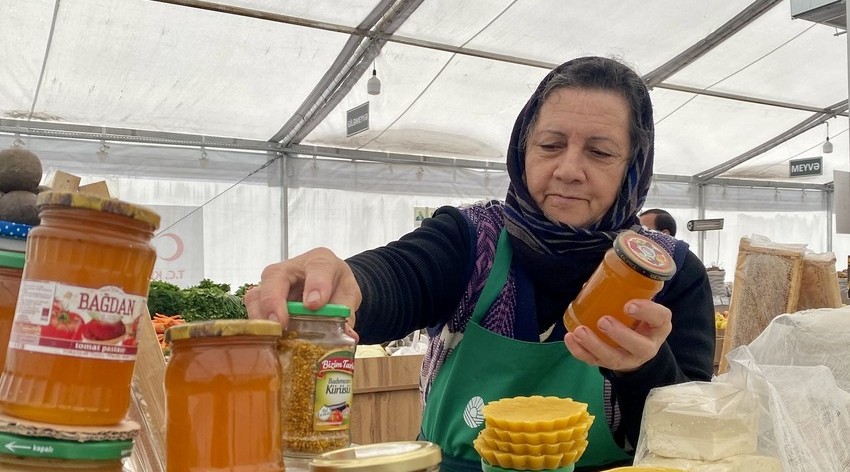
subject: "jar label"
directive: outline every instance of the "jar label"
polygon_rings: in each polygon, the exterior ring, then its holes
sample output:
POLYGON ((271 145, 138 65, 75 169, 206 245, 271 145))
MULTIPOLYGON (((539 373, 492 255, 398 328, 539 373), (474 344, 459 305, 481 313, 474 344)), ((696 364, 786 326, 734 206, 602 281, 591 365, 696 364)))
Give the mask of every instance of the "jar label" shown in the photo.
POLYGON ((353 396, 354 352, 345 350, 329 352, 318 360, 316 367, 316 388, 314 402, 313 429, 317 431, 348 430, 350 425, 350 408, 353 396))
POLYGON ((24 280, 21 285, 9 347, 20 350, 86 358, 93 358, 120 361, 134 361, 137 351, 136 334, 139 321, 144 312, 147 298, 125 293, 120 287, 110 286, 95 289, 62 284, 54 282, 24 280))

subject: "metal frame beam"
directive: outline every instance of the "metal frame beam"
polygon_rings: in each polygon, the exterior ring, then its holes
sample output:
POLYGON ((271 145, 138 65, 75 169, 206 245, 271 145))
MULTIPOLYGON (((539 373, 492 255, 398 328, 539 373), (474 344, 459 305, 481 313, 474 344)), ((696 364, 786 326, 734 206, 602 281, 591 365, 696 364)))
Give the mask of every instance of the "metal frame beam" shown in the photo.
POLYGON ((756 0, 751 4, 713 32, 672 59, 654 70, 643 77, 648 87, 657 86, 683 68, 696 60, 748 25, 757 18, 778 4, 782 0, 756 0))
POLYGON ((827 112, 819 112, 814 114, 793 127, 770 140, 736 157, 716 166, 695 175, 694 178, 699 181, 704 181, 717 176, 775 147, 780 144, 793 138, 827 121, 842 112, 846 112, 848 108, 848 102, 845 100, 829 108, 827 112))

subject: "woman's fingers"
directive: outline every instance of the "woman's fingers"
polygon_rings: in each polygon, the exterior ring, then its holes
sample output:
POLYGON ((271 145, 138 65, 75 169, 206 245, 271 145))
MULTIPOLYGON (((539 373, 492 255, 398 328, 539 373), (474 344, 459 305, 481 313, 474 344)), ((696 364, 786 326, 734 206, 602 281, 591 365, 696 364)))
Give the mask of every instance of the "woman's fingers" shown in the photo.
POLYGON ((663 306, 647 300, 632 300, 626 304, 625 311, 637 321, 634 328, 627 326, 611 316, 602 316, 596 326, 598 332, 611 339, 617 346, 612 346, 605 342, 595 333, 585 326, 579 327, 575 333, 570 333, 565 339, 568 348, 574 356, 588 363, 621 372, 629 372, 637 369, 655 356, 672 329, 670 310, 663 306))
POLYGON ((349 266, 331 251, 325 248, 317 248, 292 259, 267 266, 262 273, 260 284, 246 293, 245 302, 249 317, 253 319, 269 319, 281 322, 285 327, 289 316, 286 305, 287 300, 301 300, 307 309, 316 310, 328 303, 342 304, 350 307, 353 314, 361 303, 361 294, 355 278, 349 266))

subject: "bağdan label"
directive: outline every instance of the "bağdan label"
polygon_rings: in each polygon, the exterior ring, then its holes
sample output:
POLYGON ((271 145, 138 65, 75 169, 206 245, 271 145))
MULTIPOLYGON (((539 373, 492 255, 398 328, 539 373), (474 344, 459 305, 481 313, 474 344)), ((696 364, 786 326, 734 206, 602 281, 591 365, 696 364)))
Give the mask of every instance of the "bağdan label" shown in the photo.
POLYGON ((137 351, 136 336, 138 324, 144 312, 147 298, 126 293, 119 287, 107 286, 96 289, 43 281, 22 281, 19 294, 9 345, 10 349, 86 358, 93 358, 120 361, 134 361, 137 351))

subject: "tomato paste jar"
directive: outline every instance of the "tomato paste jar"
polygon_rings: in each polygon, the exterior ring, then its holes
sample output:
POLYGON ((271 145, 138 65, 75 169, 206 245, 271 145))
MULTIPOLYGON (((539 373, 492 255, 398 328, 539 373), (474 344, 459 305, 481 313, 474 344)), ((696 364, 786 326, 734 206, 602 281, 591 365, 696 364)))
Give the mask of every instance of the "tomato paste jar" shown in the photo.
POLYGON ((376 471, 393 472, 439 472, 442 459, 441 450, 437 445, 426 441, 399 441, 351 447, 329 452, 316 457, 309 462, 309 472, 372 472, 376 471))
POLYGON ((598 330, 597 323, 602 316, 612 316, 627 326, 635 326, 636 320, 624 313, 624 305, 631 299, 652 299, 661 289, 665 281, 675 274, 676 268, 671 255, 655 242, 631 230, 627 230, 619 234, 614 242, 613 248, 607 251, 602 261, 586 283, 576 298, 568 307, 563 320, 569 331, 574 331, 579 325, 583 325, 594 331, 602 340, 614 347, 618 344, 598 330))
POLYGON ((24 253, 10 251, 0 250, 0 367, 4 366, 6 352, 11 332, 17 298, 20 286, 25 259, 24 253))
POLYGON ((68 470, 91 472, 123 472, 123 460, 131 455, 132 448, 132 440, 126 440, 82 442, 49 438, 23 436, 0 432, 0 470, 7 472, 56 472, 68 470))
POLYGON ((30 231, 27 240, 26 260, 5 366, 0 383, 0 412, 33 421, 69 425, 109 425, 119 423, 127 412, 130 401, 130 386, 136 354, 136 328, 140 319, 147 316, 146 299, 156 255, 150 240, 161 219, 153 211, 115 199, 108 199, 85 194, 47 191, 38 195, 37 202, 41 224, 30 231))
POLYGON ((264 320, 218 320, 190 323, 168 328, 166 338, 173 350, 166 369, 167 453, 167 472, 228 471, 275 472, 284 471, 280 443, 280 391, 281 375, 277 347, 282 329, 280 323, 264 320))
POLYGON ((355 342, 344 330, 346 318, 351 314, 348 306, 328 304, 316 311, 306 309, 300 302, 288 302, 289 321, 280 343, 281 366, 283 371, 281 430, 284 455, 294 457, 307 457, 350 446, 350 409, 352 404, 355 342))

